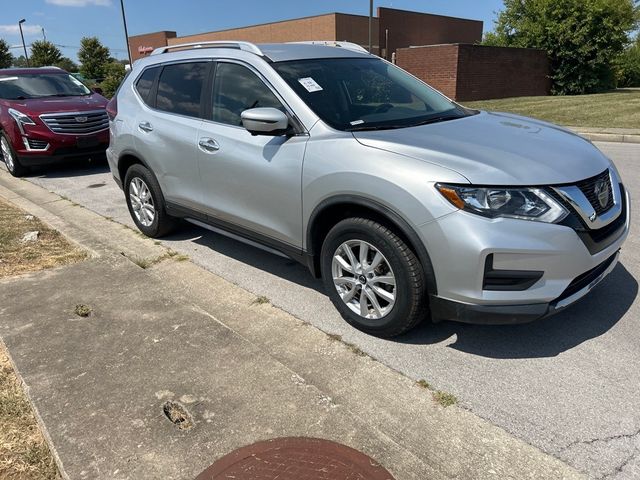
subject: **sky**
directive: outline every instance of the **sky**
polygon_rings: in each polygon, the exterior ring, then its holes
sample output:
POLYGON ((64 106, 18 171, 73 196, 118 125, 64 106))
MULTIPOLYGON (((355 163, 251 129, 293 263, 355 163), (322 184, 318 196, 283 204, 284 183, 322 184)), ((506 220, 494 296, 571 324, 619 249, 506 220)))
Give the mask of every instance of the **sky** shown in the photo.
MULTIPOLYGON (((332 12, 368 15, 370 1, 364 0, 124 0, 129 36, 163 30, 177 31, 178 36, 332 12)), ((43 38, 42 28, 47 39, 58 45, 64 55, 76 61, 80 39, 84 36, 96 36, 111 50, 112 56, 121 59, 127 58, 126 43, 120 9, 120 0, 0 0, 0 38, 4 38, 11 46, 20 46, 11 50, 15 56, 22 54, 22 46, 17 24, 20 19, 26 18, 23 28, 27 45, 31 42, 43 38)), ((502 0, 382 0, 374 2, 374 8, 382 6, 479 20, 483 20, 485 32, 492 29, 496 14, 503 6, 502 0)))

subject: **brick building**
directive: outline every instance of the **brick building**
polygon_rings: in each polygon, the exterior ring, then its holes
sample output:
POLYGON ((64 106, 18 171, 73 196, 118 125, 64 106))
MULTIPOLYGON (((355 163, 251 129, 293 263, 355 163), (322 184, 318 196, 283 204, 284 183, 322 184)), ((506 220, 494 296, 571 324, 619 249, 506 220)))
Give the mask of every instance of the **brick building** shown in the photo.
MULTIPOLYGON (((475 46, 482 40, 483 22, 466 19, 380 7, 372 21, 372 52, 396 63, 454 99, 464 100, 510 96, 547 94, 549 90, 547 76, 548 66, 544 52, 521 49, 491 49, 475 46), (536 59, 530 64, 529 59, 536 59)), ((129 37, 129 46, 134 60, 149 54, 155 48, 193 42, 224 40, 242 40, 257 43, 273 43, 312 40, 349 41, 368 48, 369 20, 367 16, 338 13, 327 14, 230 29, 195 34, 178 37, 175 31, 163 31, 129 37)))

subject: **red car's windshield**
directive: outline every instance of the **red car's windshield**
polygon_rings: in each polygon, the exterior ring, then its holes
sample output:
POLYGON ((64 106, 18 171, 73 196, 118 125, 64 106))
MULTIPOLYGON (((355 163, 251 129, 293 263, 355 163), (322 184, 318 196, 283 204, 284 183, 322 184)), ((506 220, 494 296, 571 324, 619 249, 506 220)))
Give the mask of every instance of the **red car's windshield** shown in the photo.
POLYGON ((90 90, 78 80, 68 73, 44 73, 42 74, 21 74, 17 75, 5 74, 0 75, 0 98, 12 100, 20 100, 45 97, 56 96, 64 97, 71 96, 82 96, 91 94, 90 90))

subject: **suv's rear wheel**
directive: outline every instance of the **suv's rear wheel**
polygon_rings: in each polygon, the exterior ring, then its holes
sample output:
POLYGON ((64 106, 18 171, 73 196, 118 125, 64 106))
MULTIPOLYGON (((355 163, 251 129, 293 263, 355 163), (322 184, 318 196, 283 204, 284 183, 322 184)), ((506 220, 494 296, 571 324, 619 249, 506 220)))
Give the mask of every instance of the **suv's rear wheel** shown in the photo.
POLYGON ((410 248, 390 229, 374 221, 363 218, 349 218, 338 223, 329 232, 322 246, 321 259, 323 281, 331 299, 346 321, 358 329, 380 337, 392 337, 402 334, 417 325, 426 315, 426 288, 422 266, 410 248))
POLYGON ((172 231, 177 223, 177 219, 167 214, 160 187, 156 179, 147 168, 136 163, 128 169, 125 178, 124 187, 127 204, 131 216, 139 230, 146 235, 153 238, 164 236, 172 231))
POLYGON ((8 171, 15 177, 19 177, 23 176, 28 172, 27 168, 20 164, 19 160, 13 149, 7 135, 3 133, 0 136, 0 152, 8 171))

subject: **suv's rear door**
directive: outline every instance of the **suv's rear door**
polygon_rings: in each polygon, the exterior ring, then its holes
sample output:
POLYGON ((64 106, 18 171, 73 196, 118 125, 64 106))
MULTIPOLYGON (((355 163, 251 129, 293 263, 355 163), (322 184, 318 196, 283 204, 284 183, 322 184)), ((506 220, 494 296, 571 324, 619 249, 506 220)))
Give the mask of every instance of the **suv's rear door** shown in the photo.
POLYGON ((309 137, 305 134, 290 136, 254 136, 242 126, 240 115, 244 110, 260 107, 272 107, 287 111, 282 101, 276 93, 254 69, 244 64, 228 61, 219 61, 216 65, 211 100, 210 117, 203 122, 198 135, 202 198, 211 220, 241 234, 252 233, 268 244, 270 240, 288 244, 299 251, 302 245, 301 206, 301 180, 304 151, 309 137))
MULTIPOLYGON (((197 137, 203 114, 203 94, 213 62, 204 60, 164 64, 163 66, 150 68, 161 68, 151 90, 146 93, 145 104, 138 112, 135 124, 137 129, 136 148, 152 169, 160 184, 166 201, 184 207, 197 208, 199 204, 198 191, 199 179, 197 137)), ((145 80, 146 70, 139 78, 137 88, 142 97, 143 88, 138 88, 145 80)))

